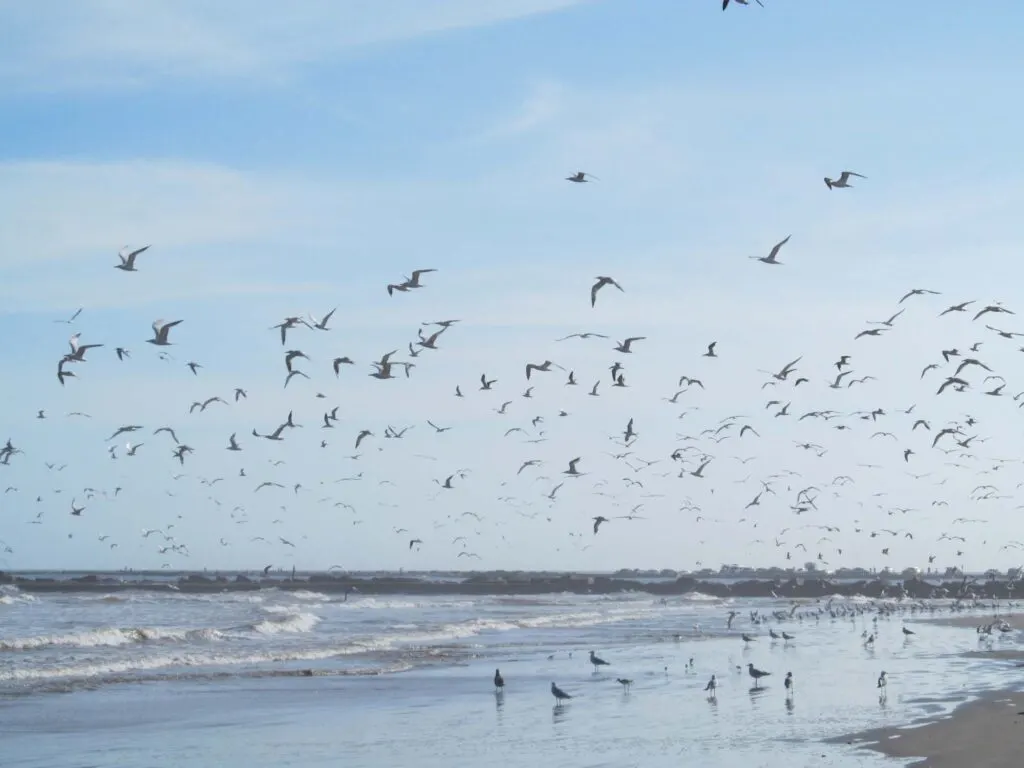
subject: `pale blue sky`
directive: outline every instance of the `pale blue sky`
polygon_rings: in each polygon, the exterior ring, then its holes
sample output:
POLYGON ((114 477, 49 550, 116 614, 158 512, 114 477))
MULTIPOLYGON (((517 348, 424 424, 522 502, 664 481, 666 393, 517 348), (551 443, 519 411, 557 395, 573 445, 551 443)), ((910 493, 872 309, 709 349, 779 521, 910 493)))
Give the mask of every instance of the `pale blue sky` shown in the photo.
MULTIPOLYGON (((1007 379, 1007 396, 1024 389, 1018 347, 963 315, 935 318, 947 304, 970 299, 1020 306, 1024 194, 1018 89, 1024 9, 1008 3, 982 8, 952 0, 916 5, 875 0, 777 1, 722 11, 717 0, 391 0, 318 2, 49 2, 0 6, 9 44, 0 51, 0 207, 0 328, 4 341, 0 435, 22 449, 1 472, 0 553, 2 568, 257 568, 267 563, 304 568, 545 568, 692 567, 697 563, 800 564, 820 551, 831 566, 866 565, 1018 565, 1018 551, 998 548, 1024 536, 1015 485, 1024 478, 1016 401, 980 394, 996 385, 968 368, 972 391, 935 397, 941 373, 919 374, 945 348, 985 341, 976 356, 1007 379), (696 444, 715 457, 704 480, 678 477, 672 449, 733 413, 763 436, 696 444), (415 339, 421 321, 463 319, 419 358, 410 380, 375 381, 368 362, 415 339), (322 314, 337 305, 330 334, 299 329, 288 344, 313 358, 298 365, 313 377, 283 388, 283 349, 270 327, 290 314, 322 314), (912 421, 919 415, 937 428, 969 412, 978 419, 973 455, 958 469, 912 421), (769 399, 792 401, 792 412, 886 408, 879 422, 776 418, 769 399), (913 298, 887 338, 852 340, 869 320, 884 320, 911 286, 940 290, 943 296, 913 298), (637 473, 607 455, 631 416, 640 435, 632 457, 662 462, 637 473), (522 399, 524 363, 548 359, 575 371, 580 387, 565 387, 563 372, 540 375, 532 400, 522 399), (55 366, 75 330, 95 348, 61 389, 55 366), (103 442, 120 424, 143 424, 138 455, 110 460, 103 442), (806 385, 762 389, 763 373, 801 355, 806 385), (155 318, 179 319, 169 362, 144 342, 155 318), (851 354, 856 375, 878 379, 848 390, 827 388, 839 354, 851 354), (389 297, 383 287, 419 267, 436 267, 421 290, 389 297), (246 387, 249 400, 189 416, 191 402, 246 387), (744 512, 763 480, 785 468, 802 473, 744 512), (276 427, 291 409, 304 427, 277 444, 251 438, 276 427), (112 268, 125 244, 153 244, 128 275, 112 268), (139 532, 167 526, 191 556, 156 552, 164 543, 139 532), (821 486, 817 510, 798 515, 789 508, 801 486, 821 486), (847 168, 867 175, 854 189, 829 191, 821 181, 847 168), (544 498, 576 455, 588 476, 566 482, 553 505, 544 498), (606 288, 592 310, 588 290, 597 274, 614 275, 626 292, 606 288), (641 502, 644 520, 612 520, 594 537, 590 517, 622 515, 641 502), (707 387, 666 403, 682 374, 700 377, 707 387), (196 450, 179 469, 162 424, 196 450), (751 262, 789 233, 780 268, 751 262), (533 417, 544 416, 547 442, 530 445, 512 426, 536 434, 533 417), (607 366, 624 361, 629 389, 611 389, 607 366), (992 482, 1006 498, 971 501, 974 486, 992 482), (647 336, 630 357, 609 348, 625 336, 647 336), (97 490, 80 519, 67 514, 87 486, 97 490), (329 361, 338 354, 357 360, 336 382, 329 361), (450 491, 433 484, 460 468, 472 470, 450 491), (914 531, 914 539, 868 536, 881 527, 914 531), (579 168, 600 178, 587 186, 563 181, 579 168), (552 341, 585 329, 613 339, 552 341), (415 427, 401 440, 383 440, 387 425, 415 427), (375 432, 352 461, 354 436, 365 427, 375 432), (341 420, 331 431, 316 426, 335 404, 341 420), (500 379, 494 393, 476 391, 482 372, 500 379), (829 449, 821 459, 794 444, 808 440, 829 449), (828 543, 810 525, 840 526, 828 543), (967 537, 967 544, 935 541, 942 531, 967 537), (53 321, 85 307, 73 328, 53 321), (290 487, 252 492, 264 478, 290 487), (853 486, 829 487, 843 473, 857 478, 853 486), (993 456, 1017 459, 993 474, 993 456), (115 346, 129 347, 132 360, 117 362, 115 346), (233 431, 245 450, 223 450, 233 431), (699 355, 717 339, 719 359, 699 355), (425 419, 453 429, 435 436, 425 419), (706 518, 680 508, 689 497, 706 518), (545 463, 515 475, 527 458, 545 463), (702 407, 679 420, 682 403, 702 407), (585 394, 603 376, 600 398, 585 394)), ((1004 314, 992 326, 1024 331, 1004 314)))

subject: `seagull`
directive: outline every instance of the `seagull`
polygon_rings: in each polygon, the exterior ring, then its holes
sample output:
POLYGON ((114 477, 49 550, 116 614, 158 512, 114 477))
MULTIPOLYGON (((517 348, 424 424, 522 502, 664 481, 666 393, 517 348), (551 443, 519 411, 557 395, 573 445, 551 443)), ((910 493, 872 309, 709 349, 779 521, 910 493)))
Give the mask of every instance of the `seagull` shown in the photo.
POLYGON ((623 686, 624 691, 628 691, 633 682, 631 679, 621 678, 616 678, 616 681, 623 686))
POLYGON ((564 700, 567 700, 573 698, 572 696, 561 689, 553 682, 551 684, 551 692, 554 697, 559 704, 564 700))
POLYGON ((760 670, 755 668, 752 663, 748 663, 748 672, 755 682, 755 687, 759 687, 759 679, 766 676, 770 676, 771 673, 760 670))
MULTIPOLYGON (((613 278, 605 276, 599 276, 595 278, 598 281, 591 287, 591 303, 593 308, 596 304, 597 292, 606 285, 612 285, 624 292, 624 290, 613 278)), ((580 334, 580 338, 585 338, 588 336, 580 334)))
POLYGON ((709 693, 712 697, 716 695, 717 682, 716 675, 713 674, 705 687, 704 691, 709 693))
POLYGON ((576 183, 584 183, 589 181, 590 179, 599 180, 597 177, 582 171, 578 171, 569 177, 565 177, 565 180, 576 183))
POLYGON ((785 245, 790 239, 791 235, 786 235, 788 236, 775 245, 771 250, 768 256, 762 257, 751 256, 749 258, 758 260, 764 263, 774 265, 781 265, 782 262, 777 261, 777 256, 783 245, 785 245))
POLYGON ((593 528, 594 535, 595 533, 596 535, 601 524, 608 521, 608 519, 602 516, 597 516, 593 518, 594 523, 593 528))
POLYGON ((619 343, 613 348, 618 352, 626 354, 632 353, 631 346, 633 342, 635 342, 646 339, 646 337, 629 337, 619 343))
POLYGON ((707 350, 702 356, 712 358, 717 357, 715 350, 716 344, 717 346, 717 341, 709 343, 707 350))
POLYGON ((793 693, 793 672, 787 672, 784 682, 785 690, 786 688, 787 695, 791 696, 793 693))
POLYGON ((550 371, 552 365, 561 370, 565 370, 558 365, 547 359, 544 363, 537 365, 539 364, 528 363, 526 366, 526 378, 529 380, 533 371, 548 372, 550 371))
POLYGON ((71 325, 83 311, 83 308, 79 308, 67 319, 57 319, 52 322, 66 324, 71 325))
POLYGON ((934 295, 940 295, 940 292, 928 289, 912 289, 902 297, 898 303, 902 303, 908 298, 925 294, 934 295))
POLYGON ((336 311, 337 308, 334 308, 324 316, 321 320, 317 321, 312 315, 309 315, 309 320, 313 323, 312 328, 317 330, 326 331, 330 330, 327 326, 330 319, 336 311))
POLYGON ((595 673, 600 666, 610 665, 608 662, 596 656, 592 649, 590 652, 590 662, 594 667, 595 673))
POLYGON ((171 328, 183 322, 183 320, 178 320, 166 322, 161 319, 153 322, 152 326, 155 338, 146 340, 149 343, 159 346, 167 346, 172 344, 168 340, 168 335, 171 328))
MULTIPOLYGON (((738 4, 746 6, 749 5, 749 0, 732 0, 738 4)), ((722 8, 723 12, 728 6, 731 0, 723 0, 722 8)), ((761 0, 756 0, 759 6, 764 7, 761 0)))
POLYGON ((135 250, 129 251, 127 247, 121 249, 118 255, 121 263, 114 267, 127 272, 133 271, 137 271, 135 267, 135 261, 138 256, 147 250, 150 246, 148 245, 135 250))
POLYGON ((499 669, 496 669, 494 676, 494 683, 496 690, 500 692, 504 686, 504 681, 499 669))
POLYGON ((851 176, 866 179, 867 177, 851 171, 842 171, 839 179, 835 180, 825 177, 824 182, 830 190, 833 188, 852 188, 852 185, 848 183, 851 176))

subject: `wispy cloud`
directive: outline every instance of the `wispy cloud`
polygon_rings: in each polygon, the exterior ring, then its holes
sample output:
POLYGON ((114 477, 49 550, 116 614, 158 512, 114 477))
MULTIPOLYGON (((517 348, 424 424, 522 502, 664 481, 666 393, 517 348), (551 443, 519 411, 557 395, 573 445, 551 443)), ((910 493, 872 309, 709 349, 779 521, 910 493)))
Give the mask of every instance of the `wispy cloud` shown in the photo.
POLYGON ((0 24, 7 32, 8 43, 0 53, 0 80, 7 87, 38 89, 87 87, 122 88, 160 79, 257 78, 266 81, 287 79, 292 68, 324 59, 352 49, 461 29, 484 26, 565 9, 590 0, 503 0, 492 2, 465 0, 316 0, 290 5, 261 0, 225 0, 213 3, 196 0, 155 0, 141 4, 130 0, 82 0, 71 5, 55 0, 28 4, 6 4, 0 11, 0 24))

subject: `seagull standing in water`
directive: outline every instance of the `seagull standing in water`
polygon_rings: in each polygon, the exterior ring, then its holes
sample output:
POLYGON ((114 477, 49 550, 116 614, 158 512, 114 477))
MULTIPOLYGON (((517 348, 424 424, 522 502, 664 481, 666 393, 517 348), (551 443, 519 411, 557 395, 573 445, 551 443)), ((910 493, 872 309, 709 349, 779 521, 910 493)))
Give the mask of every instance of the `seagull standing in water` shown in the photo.
POLYGON ((793 674, 792 672, 787 672, 784 683, 786 691, 787 696, 792 696, 794 691, 793 674))
POLYGON ((748 672, 751 678, 753 678, 755 683, 755 688, 759 687, 759 680, 763 677, 770 676, 771 673, 755 668, 752 663, 748 663, 748 672))
POLYGON ((595 674, 600 666, 605 666, 610 664, 601 658, 596 656, 593 650, 590 650, 590 661, 594 668, 595 674))
POLYGON ((551 694, 555 697, 557 704, 555 705, 560 705, 562 701, 573 698, 572 696, 561 689, 553 682, 551 684, 551 694))
POLYGON ((494 676, 494 684, 497 692, 502 692, 505 683, 503 678, 500 673, 500 669, 496 669, 494 676))
POLYGON ((716 675, 713 674, 705 687, 704 691, 709 693, 709 698, 713 698, 716 696, 717 682, 716 675))

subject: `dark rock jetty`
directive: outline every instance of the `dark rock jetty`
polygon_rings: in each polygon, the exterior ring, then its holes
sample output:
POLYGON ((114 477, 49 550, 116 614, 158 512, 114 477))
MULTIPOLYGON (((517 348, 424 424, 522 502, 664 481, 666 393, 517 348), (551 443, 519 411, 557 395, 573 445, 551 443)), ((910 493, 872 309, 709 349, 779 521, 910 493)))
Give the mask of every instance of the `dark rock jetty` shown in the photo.
POLYGON ((364 595, 532 595, 566 593, 585 594, 646 593, 661 597, 681 596, 692 592, 724 598, 822 598, 834 596, 881 598, 1011 598, 1015 596, 1013 581, 991 579, 884 579, 831 581, 826 578, 808 577, 735 580, 680 578, 649 581, 598 575, 506 573, 470 574, 442 579, 417 578, 397 575, 367 576, 320 574, 288 578, 188 574, 175 580, 148 578, 144 575, 98 574, 64 578, 17 576, 0 571, 0 582, 33 593, 86 592, 108 593, 143 590, 156 591, 172 590, 187 593, 241 592, 272 588, 287 590, 306 590, 333 594, 356 593, 364 595))

